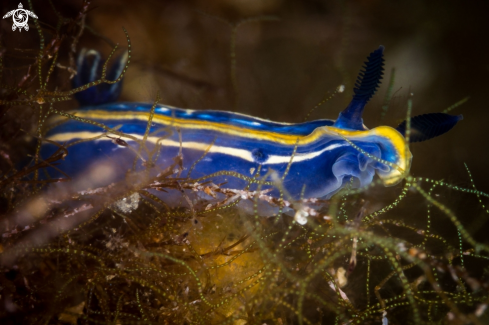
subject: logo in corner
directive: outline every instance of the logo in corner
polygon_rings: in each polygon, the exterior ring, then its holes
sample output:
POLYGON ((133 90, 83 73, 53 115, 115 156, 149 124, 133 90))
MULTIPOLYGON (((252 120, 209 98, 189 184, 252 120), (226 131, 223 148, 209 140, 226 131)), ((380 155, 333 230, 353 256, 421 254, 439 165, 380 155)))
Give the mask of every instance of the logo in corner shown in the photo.
POLYGON ((14 31, 18 28, 20 33, 22 29, 23 28, 27 31, 29 30, 28 21, 28 16, 32 16, 31 17, 36 19, 39 17, 32 12, 28 10, 23 9, 23 5, 19 2, 18 8, 9 12, 3 16, 3 19, 7 18, 11 16, 12 16, 13 20, 12 30, 14 31))

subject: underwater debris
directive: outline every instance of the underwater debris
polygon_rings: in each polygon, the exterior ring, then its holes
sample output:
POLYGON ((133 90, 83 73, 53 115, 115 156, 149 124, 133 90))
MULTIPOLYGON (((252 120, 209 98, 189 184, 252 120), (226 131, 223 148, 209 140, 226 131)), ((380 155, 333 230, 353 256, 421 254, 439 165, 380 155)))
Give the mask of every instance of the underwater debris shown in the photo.
POLYGON ((113 207, 123 213, 129 213, 136 210, 138 208, 140 201, 140 196, 138 193, 134 193, 127 198, 123 198, 113 204, 113 207))

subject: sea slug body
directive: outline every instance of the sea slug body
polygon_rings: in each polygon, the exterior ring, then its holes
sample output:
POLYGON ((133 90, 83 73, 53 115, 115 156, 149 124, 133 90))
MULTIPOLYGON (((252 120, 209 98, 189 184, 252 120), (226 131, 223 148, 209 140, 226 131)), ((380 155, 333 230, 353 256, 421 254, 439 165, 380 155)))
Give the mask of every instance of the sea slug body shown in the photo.
MULTIPOLYGON (((329 198, 352 180, 353 188, 370 184, 376 173, 387 187, 396 184, 409 172, 412 157, 404 137, 405 123, 396 128, 381 126, 369 129, 363 124, 362 115, 365 106, 378 88, 383 72, 383 46, 371 53, 355 84, 354 93, 351 103, 340 113, 337 120, 317 120, 298 124, 280 123, 232 112, 187 110, 157 104, 151 115, 152 104, 136 103, 106 103, 94 106, 88 104, 114 100, 113 92, 120 93, 120 88, 113 87, 78 95, 79 100, 87 106, 71 113, 82 119, 97 122, 92 124, 60 116, 49 120, 52 126, 45 136, 49 140, 69 145, 67 158, 57 167, 73 178, 95 169, 102 170, 104 177, 94 178, 91 187, 106 185, 123 178, 138 159, 137 168, 142 168, 146 160, 152 157, 156 173, 160 172, 172 164, 179 155, 182 159, 179 178, 194 179, 218 173, 210 180, 215 184, 221 184, 226 188, 255 190, 259 186, 255 183, 250 184, 250 179, 269 181, 280 178, 284 192, 290 198, 329 198), (101 128, 100 123, 123 134, 123 139, 127 145, 121 145, 114 140, 117 136, 101 128), (152 125, 148 134, 145 129, 152 115, 152 125), (234 177, 233 173, 247 177, 234 177), (156 145, 159 152, 153 152, 156 145), (97 140, 79 141, 93 138, 97 140)), ((435 113, 413 118, 411 125, 417 141, 423 141, 448 131, 461 117, 435 113), (433 130, 443 119, 444 127, 433 130)), ((80 85, 96 78, 97 67, 92 67, 90 75, 83 77, 82 72, 76 81, 80 85)), ((50 143, 44 143, 41 156, 46 157, 58 148, 50 143)), ((269 194, 275 197, 280 196, 280 190, 269 183, 260 187, 264 190, 272 187, 269 194)), ((80 54, 79 69, 86 66, 84 56, 95 54, 91 51, 80 54)), ((48 170, 52 178, 61 175, 54 170, 48 170)), ((113 70, 118 71, 124 64, 119 62, 113 70)))

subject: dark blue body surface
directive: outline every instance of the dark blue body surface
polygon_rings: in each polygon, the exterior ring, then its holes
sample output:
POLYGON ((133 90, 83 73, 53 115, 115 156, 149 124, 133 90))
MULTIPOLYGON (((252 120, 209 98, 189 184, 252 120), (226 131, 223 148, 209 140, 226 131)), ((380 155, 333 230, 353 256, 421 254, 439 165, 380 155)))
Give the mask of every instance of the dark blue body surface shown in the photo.
MULTIPOLYGON (((68 147, 68 155, 58 168, 71 177, 77 179, 75 188, 104 186, 123 179, 128 171, 135 172, 147 170, 147 175, 154 176, 164 172, 171 178, 178 178, 182 183, 214 174, 209 180, 226 188, 237 190, 254 190, 258 188, 257 181, 269 182, 260 189, 272 189, 268 194, 275 198, 283 194, 288 198, 328 198, 352 180, 353 188, 368 185, 376 173, 387 186, 394 185, 407 175, 411 162, 411 154, 404 139, 405 123, 396 129, 386 126, 369 129, 363 124, 362 115, 363 109, 378 87, 383 72, 383 46, 376 50, 372 52, 355 86, 353 99, 346 109, 341 112, 337 120, 319 120, 296 124, 279 123, 231 112, 190 110, 157 105, 151 113, 152 104, 136 103, 111 103, 98 106, 88 106, 74 112, 66 118, 58 116, 50 121, 51 127, 46 135, 47 139, 61 143, 68 147), (168 173, 170 167, 175 168, 168 173)), ((456 124, 458 118, 446 114, 436 113, 413 118, 413 126, 418 133, 416 141, 422 141, 444 133, 456 124)), ((104 101, 120 89, 99 89, 95 91, 82 92, 78 95, 83 103, 104 101)), ((97 70, 93 68, 90 76, 82 76, 73 83, 75 87, 94 78, 97 70)), ((47 157, 58 148, 47 142, 42 149, 42 157, 47 157)), ((54 169, 48 169, 51 177, 62 177, 62 173, 54 169)), ((78 68, 85 66, 81 60, 78 68)), ((166 201, 174 200, 168 195, 166 201)))

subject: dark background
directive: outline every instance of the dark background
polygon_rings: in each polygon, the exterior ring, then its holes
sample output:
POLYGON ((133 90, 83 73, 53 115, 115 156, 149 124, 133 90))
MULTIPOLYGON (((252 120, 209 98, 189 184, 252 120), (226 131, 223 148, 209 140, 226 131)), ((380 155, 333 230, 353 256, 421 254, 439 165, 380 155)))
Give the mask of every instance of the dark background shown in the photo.
MULTIPOLYGON (((77 47, 91 47, 108 54, 112 48, 101 36, 125 46, 123 26, 127 29, 131 38, 133 52, 131 65, 125 79, 121 100, 151 102, 159 90, 164 104, 189 108, 230 110, 278 121, 301 122, 307 114, 327 93, 343 83, 347 90, 317 109, 310 118, 335 118, 349 101, 354 80, 366 56, 381 44, 385 46, 386 71, 383 86, 367 107, 364 118, 366 126, 373 127, 382 124, 395 126, 405 118, 408 94, 413 93, 413 115, 440 111, 469 95, 472 99, 451 113, 464 115, 464 120, 446 135, 412 146, 413 158, 412 175, 445 180, 455 185, 470 186, 464 163, 471 169, 477 188, 489 193, 488 152, 487 147, 488 131, 489 21, 489 1, 309 1, 259 0, 169 1, 114 1, 93 1, 85 23, 100 36, 85 30, 77 47), (231 24, 250 17, 259 17, 264 15, 278 17, 279 21, 256 21, 240 25, 236 40, 238 100, 236 105, 230 75, 230 47, 232 31, 231 24), (380 120, 381 108, 392 66, 396 68, 395 94, 384 122, 380 120)), ((1 23, 2 49, 23 48, 37 49, 39 37, 35 28, 21 33, 11 31, 11 19, 2 19, 1 23)), ((33 1, 34 11, 43 23, 56 27, 57 18, 47 1, 33 1)), ((74 17, 80 9, 82 1, 52 1, 64 17, 74 17)), ((55 72, 57 86, 61 89, 69 89, 68 73, 55 72)), ((18 6, 17 1, 2 1, 0 9, 2 15, 18 6)), ((59 105, 71 110, 79 105, 74 101, 59 105)), ((60 55, 60 63, 67 64, 67 56, 60 55)), ((7 68, 12 59, 7 56, 4 62, 7 68)), ((10 75, 24 73, 21 67, 10 75)), ((62 45, 69 49, 68 40, 62 45)))

